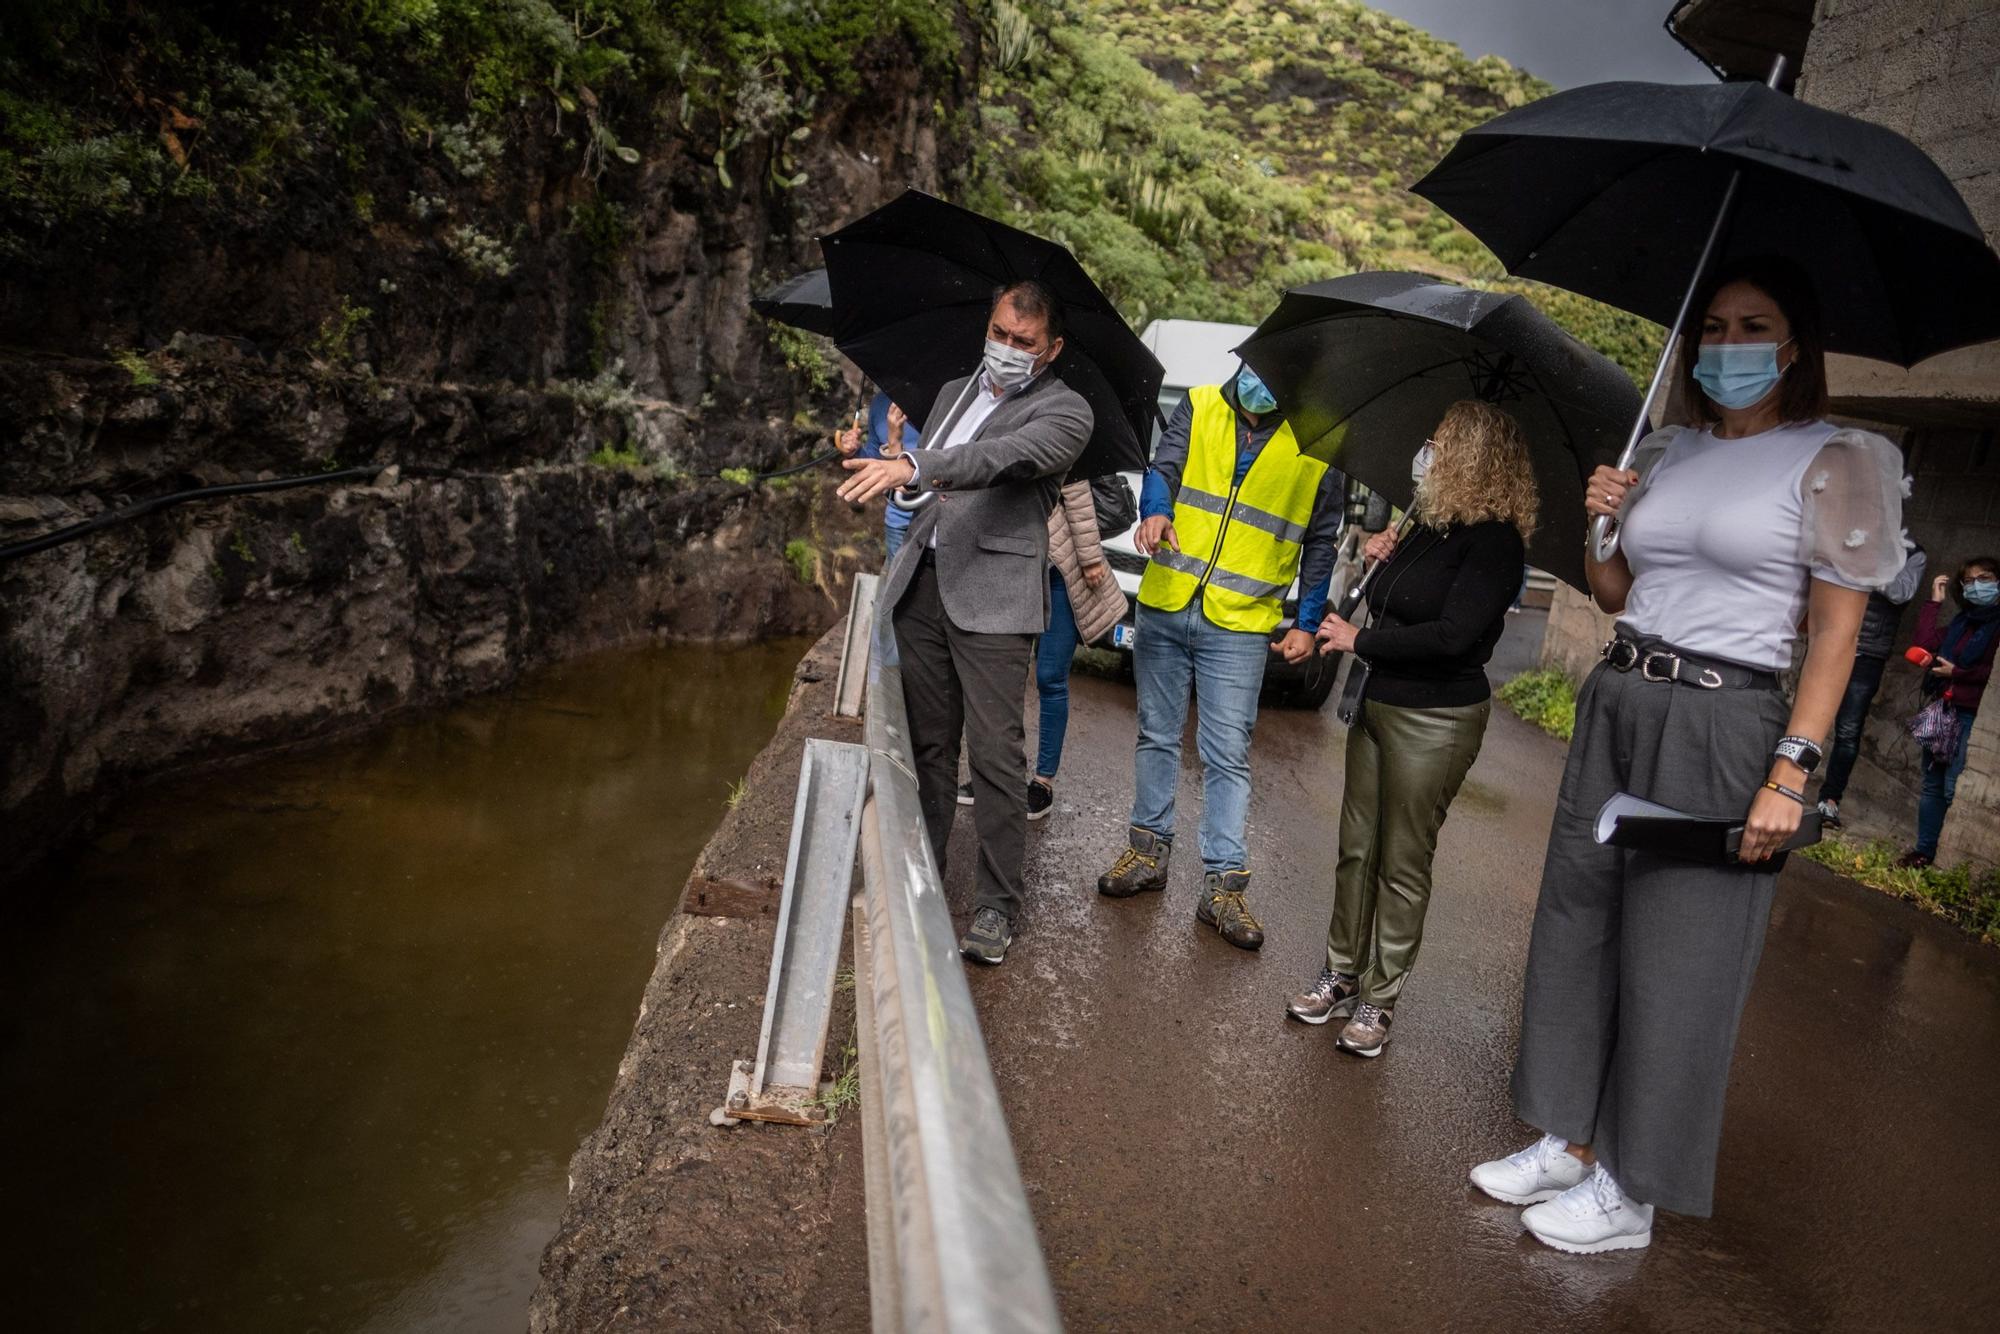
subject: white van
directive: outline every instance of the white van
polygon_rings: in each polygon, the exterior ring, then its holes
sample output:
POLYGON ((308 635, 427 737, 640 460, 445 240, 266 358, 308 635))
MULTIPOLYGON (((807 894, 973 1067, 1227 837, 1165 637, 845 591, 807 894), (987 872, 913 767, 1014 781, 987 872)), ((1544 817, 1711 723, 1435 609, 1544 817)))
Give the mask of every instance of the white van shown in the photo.
MULTIPOLYGON (((1239 362, 1233 350, 1253 332, 1253 326, 1178 319, 1153 320, 1141 337, 1166 369, 1159 400, 1162 420, 1171 417, 1190 387, 1219 383, 1236 373, 1239 362)), ((1266 666, 1265 691, 1273 702, 1318 708, 1330 693, 1338 672, 1339 655, 1315 655, 1296 667, 1273 653, 1266 666)), ((1133 546, 1133 529, 1103 536, 1107 560, 1130 605, 1135 606, 1139 584, 1148 562, 1133 546)), ((1300 591, 1296 580, 1284 599, 1284 616, 1272 635, 1274 643, 1292 627, 1300 591)), ((1136 637, 1132 611, 1112 632, 1112 646, 1129 654, 1136 637)), ((1141 486, 1141 473, 1122 473, 1136 500, 1141 486)), ((1156 425, 1152 442, 1156 445, 1160 429, 1156 425)))

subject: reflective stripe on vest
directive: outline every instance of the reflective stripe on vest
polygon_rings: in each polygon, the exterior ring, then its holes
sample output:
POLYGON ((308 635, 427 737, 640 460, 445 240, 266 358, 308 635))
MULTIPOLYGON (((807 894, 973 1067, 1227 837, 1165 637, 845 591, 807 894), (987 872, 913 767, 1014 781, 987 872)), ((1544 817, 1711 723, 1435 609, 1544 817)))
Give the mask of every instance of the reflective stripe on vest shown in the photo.
POLYGON ((1281 425, 1257 457, 1240 485, 1234 483, 1238 446, 1237 416, 1215 385, 1189 391, 1193 410, 1188 457, 1172 517, 1182 551, 1162 548, 1155 553, 1141 583, 1139 601, 1158 610, 1177 611, 1201 593, 1205 615, 1222 628, 1266 634, 1282 619, 1282 597, 1295 577, 1314 502, 1327 464, 1299 454, 1289 423, 1281 425))

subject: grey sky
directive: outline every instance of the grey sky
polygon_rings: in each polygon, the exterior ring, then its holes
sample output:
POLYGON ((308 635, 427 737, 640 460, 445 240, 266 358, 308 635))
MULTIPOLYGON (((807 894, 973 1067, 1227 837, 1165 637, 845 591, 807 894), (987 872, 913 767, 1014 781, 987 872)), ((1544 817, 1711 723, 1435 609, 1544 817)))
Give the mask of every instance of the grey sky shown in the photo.
POLYGON ((1560 87, 1624 78, 1676 83, 1706 81, 1714 77, 1666 32, 1663 25, 1672 0, 1367 0, 1372 6, 1402 18, 1462 47, 1471 57, 1492 53, 1560 87))

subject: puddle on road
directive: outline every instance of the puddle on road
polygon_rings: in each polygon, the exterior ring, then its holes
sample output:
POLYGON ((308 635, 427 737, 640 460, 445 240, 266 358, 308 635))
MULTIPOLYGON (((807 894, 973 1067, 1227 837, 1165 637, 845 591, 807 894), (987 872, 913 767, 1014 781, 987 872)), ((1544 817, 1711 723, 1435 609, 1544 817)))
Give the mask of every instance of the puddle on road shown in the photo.
POLYGON ((654 959, 654 939, 737 779, 776 728, 804 641, 737 649, 651 648, 600 655, 535 674, 511 693, 389 727, 353 742, 149 789, 112 814, 84 853, 25 887, 0 947, 0 1091, 10 1129, 9 1199, 16 1222, 9 1326, 37 1330, 518 1330, 565 1196, 567 1157, 598 1119, 654 959))

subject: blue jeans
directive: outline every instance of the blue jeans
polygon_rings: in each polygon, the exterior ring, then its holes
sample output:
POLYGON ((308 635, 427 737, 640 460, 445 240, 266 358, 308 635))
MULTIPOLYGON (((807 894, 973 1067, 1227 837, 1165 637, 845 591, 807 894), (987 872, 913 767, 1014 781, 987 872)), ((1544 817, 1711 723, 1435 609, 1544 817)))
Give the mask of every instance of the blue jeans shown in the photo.
POLYGON ((1918 831, 1915 851, 1928 858, 1935 857, 1946 813, 1954 800, 1956 784, 1967 761, 1968 743, 1975 716, 1971 711, 1960 709, 1959 739, 1949 762, 1937 760, 1927 748, 1921 752, 1922 785, 1918 808, 1918 831))
POLYGON ((1059 770, 1069 713, 1069 676, 1079 637, 1064 578, 1052 565, 1049 571, 1051 613, 1048 626, 1037 642, 1036 682, 1039 699, 1038 753, 1035 774, 1044 778, 1054 778, 1059 770))
POLYGON ((1178 612, 1164 612, 1141 604, 1137 609, 1134 660, 1138 718, 1134 803, 1129 823, 1166 839, 1173 838, 1181 743, 1192 688, 1198 705, 1197 743, 1203 769, 1202 860, 1206 871, 1247 869, 1244 829, 1250 796, 1249 747, 1269 647, 1267 635, 1226 630, 1207 620, 1198 597, 1178 612))
POLYGON ((1856 655, 1834 725, 1832 745, 1828 755, 1825 775, 1818 795, 1823 800, 1839 801, 1844 794, 1852 768, 1858 756, 1860 741, 1870 706, 1879 688, 1885 665, 1884 658, 1856 655))
POLYGON ((901 525, 885 524, 886 559, 884 568, 894 560, 905 539, 909 526, 907 522, 901 525))

